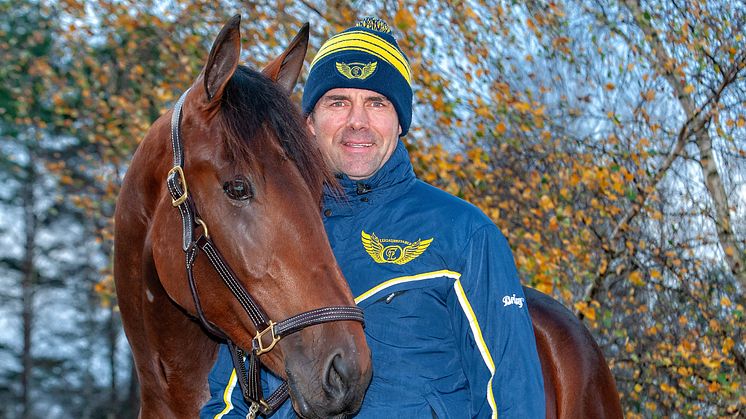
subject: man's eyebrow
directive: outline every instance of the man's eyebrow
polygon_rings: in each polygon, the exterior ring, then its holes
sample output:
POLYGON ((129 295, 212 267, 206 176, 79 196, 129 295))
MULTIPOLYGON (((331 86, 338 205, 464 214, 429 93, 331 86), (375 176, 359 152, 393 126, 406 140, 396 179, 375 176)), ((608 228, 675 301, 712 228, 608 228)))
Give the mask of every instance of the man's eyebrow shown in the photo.
POLYGON ((349 100, 349 96, 343 95, 327 95, 322 98, 322 99, 332 101, 345 100, 349 100))
POLYGON ((388 98, 382 95, 373 95, 375 96, 370 96, 365 99, 367 101, 384 101, 388 102, 389 100, 388 98))
MULTIPOLYGON (((344 95, 338 94, 336 95, 326 95, 322 97, 322 100, 327 101, 352 100, 349 95, 344 95)), ((389 100, 386 96, 380 95, 373 95, 365 97, 364 101, 369 102, 376 101, 376 102, 380 101, 389 102, 389 100)))

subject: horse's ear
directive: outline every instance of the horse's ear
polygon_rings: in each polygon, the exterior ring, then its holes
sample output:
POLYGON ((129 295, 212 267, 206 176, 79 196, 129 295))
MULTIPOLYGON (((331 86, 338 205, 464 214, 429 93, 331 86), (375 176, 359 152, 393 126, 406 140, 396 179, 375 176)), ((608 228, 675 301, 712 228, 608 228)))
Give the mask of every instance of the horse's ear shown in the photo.
POLYGON ((238 65, 241 50, 240 21, 240 15, 237 14, 228 21, 221 30, 213 44, 207 62, 203 71, 204 87, 208 102, 213 101, 217 98, 221 97, 224 89, 228 81, 232 76, 238 65))
POLYGON ((309 37, 309 24, 305 23, 298 33, 284 52, 267 65, 262 71, 262 73, 279 84, 288 95, 292 92, 302 68, 307 49, 309 37))

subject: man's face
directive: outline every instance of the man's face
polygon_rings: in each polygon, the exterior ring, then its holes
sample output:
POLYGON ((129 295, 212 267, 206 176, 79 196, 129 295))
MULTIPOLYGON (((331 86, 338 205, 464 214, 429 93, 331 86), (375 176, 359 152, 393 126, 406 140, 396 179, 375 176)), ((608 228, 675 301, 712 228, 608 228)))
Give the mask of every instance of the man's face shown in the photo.
POLYGON ((401 130, 394 106, 385 96, 369 90, 348 88, 335 88, 325 93, 316 104, 313 112, 307 119, 307 124, 311 132, 316 138, 327 163, 334 173, 344 173, 352 180, 360 180, 368 178, 378 171, 390 157, 396 147, 401 130))

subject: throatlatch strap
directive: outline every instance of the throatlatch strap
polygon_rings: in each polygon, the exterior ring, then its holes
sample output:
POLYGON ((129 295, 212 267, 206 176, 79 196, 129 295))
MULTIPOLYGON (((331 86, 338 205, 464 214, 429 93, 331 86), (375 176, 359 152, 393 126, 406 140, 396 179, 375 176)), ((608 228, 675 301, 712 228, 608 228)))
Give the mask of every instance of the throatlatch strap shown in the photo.
POLYGON ((201 304, 193 273, 193 267, 194 261, 199 250, 198 246, 190 246, 186 253, 186 266, 188 282, 193 300, 195 304, 195 311, 196 311, 201 324, 211 333, 215 336, 222 339, 228 340, 227 335, 205 317, 201 304))

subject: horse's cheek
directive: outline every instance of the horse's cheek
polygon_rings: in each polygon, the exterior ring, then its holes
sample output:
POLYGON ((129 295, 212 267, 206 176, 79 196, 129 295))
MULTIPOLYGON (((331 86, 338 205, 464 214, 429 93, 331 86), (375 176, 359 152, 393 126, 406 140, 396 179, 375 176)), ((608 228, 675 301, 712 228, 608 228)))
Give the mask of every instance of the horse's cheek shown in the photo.
POLYGON ((187 301, 188 295, 184 295, 184 287, 176 279, 186 277, 184 253, 181 248, 181 226, 175 218, 168 212, 173 212, 173 208, 161 208, 156 210, 145 245, 152 254, 155 270, 162 285, 171 298, 181 305, 181 301, 187 301))

